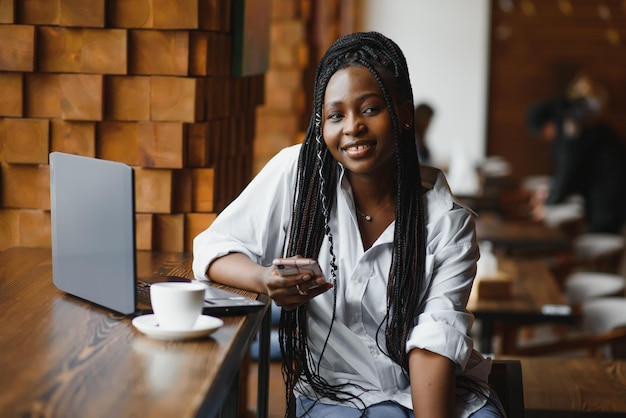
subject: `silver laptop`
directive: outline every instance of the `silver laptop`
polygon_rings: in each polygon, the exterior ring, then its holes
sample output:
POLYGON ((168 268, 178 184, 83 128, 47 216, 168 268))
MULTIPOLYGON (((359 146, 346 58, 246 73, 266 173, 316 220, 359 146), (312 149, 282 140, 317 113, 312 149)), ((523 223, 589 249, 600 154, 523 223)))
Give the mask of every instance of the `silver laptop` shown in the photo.
MULTIPOLYGON (((62 291, 123 314, 131 314, 149 311, 149 284, 155 281, 183 281, 188 279, 174 276, 136 279, 135 221, 133 168, 122 163, 56 152, 50 153, 50 182, 53 283, 62 291)), ((263 307, 264 303, 221 288, 210 286, 206 293, 204 314, 212 315, 243 314, 263 307)))

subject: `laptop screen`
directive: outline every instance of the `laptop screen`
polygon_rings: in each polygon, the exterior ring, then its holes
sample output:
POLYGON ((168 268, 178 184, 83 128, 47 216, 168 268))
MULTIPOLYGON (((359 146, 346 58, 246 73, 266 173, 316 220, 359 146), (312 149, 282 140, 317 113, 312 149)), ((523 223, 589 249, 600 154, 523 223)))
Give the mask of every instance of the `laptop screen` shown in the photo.
POLYGON ((130 166, 122 163, 56 152, 50 153, 50 188, 51 208, 52 264, 53 281, 58 289, 123 314, 131 314, 136 310, 135 291, 136 268, 135 263, 134 191, 133 171, 130 166))

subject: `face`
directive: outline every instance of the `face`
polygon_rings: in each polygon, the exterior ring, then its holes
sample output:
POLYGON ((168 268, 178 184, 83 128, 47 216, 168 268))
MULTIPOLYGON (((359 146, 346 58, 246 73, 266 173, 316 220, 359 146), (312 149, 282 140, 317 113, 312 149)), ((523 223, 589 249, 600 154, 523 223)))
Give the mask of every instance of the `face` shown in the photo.
POLYGON ((546 122, 543 126, 540 132, 540 138, 544 141, 549 142, 553 140, 556 136, 556 124, 553 122, 546 122))
POLYGON ((326 87, 323 111, 323 135, 325 142, 334 158, 344 166, 349 175, 386 177, 393 174, 395 169, 395 147, 392 120, 377 82, 368 69, 358 66, 352 66, 336 72, 330 79, 326 87))

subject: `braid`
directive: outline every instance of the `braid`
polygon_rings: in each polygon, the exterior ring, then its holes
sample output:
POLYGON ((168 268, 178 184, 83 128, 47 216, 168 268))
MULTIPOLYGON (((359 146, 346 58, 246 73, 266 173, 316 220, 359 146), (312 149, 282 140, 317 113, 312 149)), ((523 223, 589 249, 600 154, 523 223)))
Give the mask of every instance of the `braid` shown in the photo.
MULTIPOLYGON (((287 251, 288 256, 298 255, 317 258, 324 238, 328 239, 331 262, 331 278, 334 295, 331 325, 322 350, 323 355, 334 324, 337 297, 339 286, 330 220, 330 215, 336 198, 337 164, 325 144, 322 135, 321 117, 326 86, 335 71, 356 65, 367 68, 378 82, 392 120, 396 147, 396 202, 394 247, 387 288, 386 315, 379 328, 385 331, 386 349, 381 350, 408 372, 408 357, 406 353, 406 341, 422 302, 418 300, 424 281, 425 239, 425 226, 420 173, 413 131, 404 129, 400 125, 394 104, 400 100, 413 100, 406 60, 398 46, 391 40, 376 32, 352 34, 339 39, 329 48, 317 68, 314 87, 313 112, 300 152, 287 251)), ((347 392, 342 385, 330 385, 319 373, 320 358, 314 359, 308 347, 307 308, 307 303, 294 311, 282 311, 279 331, 283 364, 283 373, 287 388, 288 412, 294 407, 292 393, 300 381, 308 383, 318 396, 364 406, 358 397, 347 392)))

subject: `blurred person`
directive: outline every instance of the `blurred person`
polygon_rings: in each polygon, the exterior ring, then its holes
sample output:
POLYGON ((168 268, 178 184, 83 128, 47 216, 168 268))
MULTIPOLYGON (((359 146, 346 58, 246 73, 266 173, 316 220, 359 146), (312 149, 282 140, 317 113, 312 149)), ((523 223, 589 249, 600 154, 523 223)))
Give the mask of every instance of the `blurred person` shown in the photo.
POLYGON ((610 125, 597 116, 592 102, 584 98, 572 99, 558 98, 539 102, 528 108, 527 115, 527 125, 532 134, 550 143, 553 168, 552 179, 548 187, 538 189, 531 201, 533 220, 543 220, 546 214, 546 207, 564 202, 576 194, 584 199, 584 210, 587 232, 602 233, 621 233, 626 216, 626 149, 621 139, 610 125))
POLYGON ((414 112, 415 134, 415 139, 417 148, 419 163, 430 165, 432 164, 431 154, 426 142, 426 133, 430 125, 432 119, 434 115, 434 111, 433 107, 426 103, 420 103, 415 108, 414 112))

